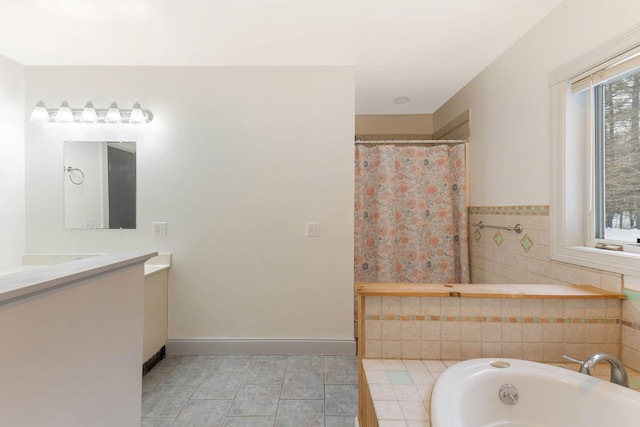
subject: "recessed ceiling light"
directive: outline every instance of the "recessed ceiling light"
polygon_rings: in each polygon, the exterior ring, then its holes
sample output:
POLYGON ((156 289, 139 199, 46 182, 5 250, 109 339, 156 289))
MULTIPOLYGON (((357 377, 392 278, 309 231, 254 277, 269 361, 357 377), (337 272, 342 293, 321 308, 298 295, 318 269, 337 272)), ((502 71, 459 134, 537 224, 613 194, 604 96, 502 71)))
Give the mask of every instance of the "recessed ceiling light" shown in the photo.
POLYGON ((402 96, 393 99, 393 103, 398 104, 405 104, 409 102, 410 102, 411 98, 406 96, 402 96))

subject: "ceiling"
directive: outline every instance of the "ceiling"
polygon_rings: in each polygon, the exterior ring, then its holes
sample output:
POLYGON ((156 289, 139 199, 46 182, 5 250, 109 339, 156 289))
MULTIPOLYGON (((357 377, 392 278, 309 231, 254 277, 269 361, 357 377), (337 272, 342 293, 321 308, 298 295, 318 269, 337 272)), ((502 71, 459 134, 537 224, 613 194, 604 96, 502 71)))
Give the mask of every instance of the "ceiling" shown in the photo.
POLYGON ((431 114, 559 4, 561 0, 183 0, 0 0, 0 54, 26 65, 157 65, 186 66, 303 66, 342 65, 355 66, 356 110, 357 114, 431 114), (410 102, 398 104, 392 101, 399 97, 410 97, 410 102))

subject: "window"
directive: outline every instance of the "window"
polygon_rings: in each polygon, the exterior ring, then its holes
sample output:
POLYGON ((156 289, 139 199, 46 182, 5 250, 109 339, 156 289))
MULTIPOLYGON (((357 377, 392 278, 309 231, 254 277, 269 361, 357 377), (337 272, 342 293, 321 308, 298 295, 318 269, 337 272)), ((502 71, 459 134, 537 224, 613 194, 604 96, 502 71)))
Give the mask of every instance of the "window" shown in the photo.
POLYGON ((594 234, 595 239, 618 242, 636 242, 640 237, 640 70, 637 69, 597 85, 593 88, 594 116, 594 234))
POLYGON ((640 25, 617 38, 550 73, 552 112, 552 197, 550 211, 550 259, 629 275, 640 278, 640 246, 635 242, 640 236, 640 25), (602 242, 622 244, 625 251, 612 251, 595 248, 596 244, 602 242))

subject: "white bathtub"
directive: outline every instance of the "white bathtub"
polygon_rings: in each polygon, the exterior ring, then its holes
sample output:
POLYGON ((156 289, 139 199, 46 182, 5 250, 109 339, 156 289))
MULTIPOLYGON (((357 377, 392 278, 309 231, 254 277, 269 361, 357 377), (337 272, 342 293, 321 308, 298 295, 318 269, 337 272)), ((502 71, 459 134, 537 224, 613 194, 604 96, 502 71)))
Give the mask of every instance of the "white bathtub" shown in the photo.
POLYGON ((515 359, 472 359, 457 364, 447 369, 436 381, 431 398, 431 427, 605 427, 628 427, 640 425, 640 393, 615 384, 559 367, 515 359), (500 400, 499 391, 504 384, 514 385, 518 392, 518 402, 508 406, 500 400), (491 367, 493 361, 505 361, 511 366, 504 368, 491 367))

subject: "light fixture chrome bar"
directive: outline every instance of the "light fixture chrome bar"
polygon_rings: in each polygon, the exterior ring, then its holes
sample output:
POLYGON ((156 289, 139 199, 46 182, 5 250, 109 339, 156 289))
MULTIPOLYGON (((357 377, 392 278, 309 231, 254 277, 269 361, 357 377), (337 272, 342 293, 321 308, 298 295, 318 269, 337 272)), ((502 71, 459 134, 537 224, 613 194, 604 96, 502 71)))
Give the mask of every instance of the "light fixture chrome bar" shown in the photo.
MULTIPOLYGON (((34 118, 33 113, 30 121, 37 122, 54 122, 60 108, 47 108, 41 100, 36 106, 35 109, 39 109, 39 116, 34 118), (49 116, 49 120, 42 116, 45 110, 49 116)), ((97 115, 97 122, 90 122, 82 121, 81 119, 84 108, 80 109, 71 108, 71 111, 73 115, 73 123, 105 123, 110 124, 104 120, 109 109, 102 109, 94 108, 97 115)), ((121 123, 127 124, 130 123, 132 112, 140 106, 137 102, 133 109, 119 109, 122 118, 121 123)), ((153 113, 149 110, 139 108, 144 116, 144 123, 150 123, 153 119, 153 113)), ((134 123, 143 123, 139 121, 135 121, 134 123)))

